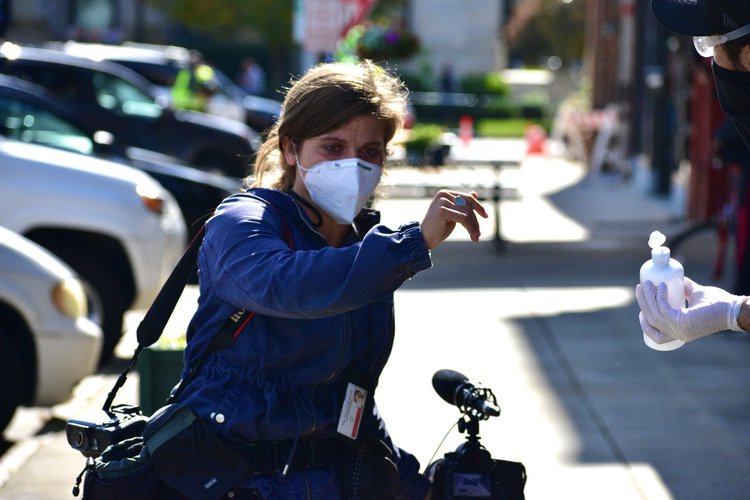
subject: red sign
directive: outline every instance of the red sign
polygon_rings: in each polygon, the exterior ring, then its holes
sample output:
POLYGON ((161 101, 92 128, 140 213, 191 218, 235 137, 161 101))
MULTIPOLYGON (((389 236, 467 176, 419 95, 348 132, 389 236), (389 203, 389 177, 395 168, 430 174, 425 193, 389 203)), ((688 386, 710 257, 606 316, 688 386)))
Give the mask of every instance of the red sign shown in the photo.
POLYGON ((377 3, 377 0, 343 0, 344 4, 348 6, 348 10, 352 12, 352 16, 346 26, 341 31, 340 35, 343 37, 348 31, 352 27, 363 22, 366 18, 367 19, 377 3))
POLYGON ((304 32, 302 44, 305 50, 318 53, 333 51, 338 41, 351 27, 364 21, 375 6, 377 0, 303 0, 304 32))

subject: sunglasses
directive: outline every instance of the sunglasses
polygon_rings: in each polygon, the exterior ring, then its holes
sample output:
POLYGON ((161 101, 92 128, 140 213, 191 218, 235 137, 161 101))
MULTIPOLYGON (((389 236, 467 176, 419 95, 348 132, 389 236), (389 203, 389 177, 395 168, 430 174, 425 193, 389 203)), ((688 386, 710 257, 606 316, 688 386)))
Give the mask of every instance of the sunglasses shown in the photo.
POLYGON ((694 47, 699 54, 704 57, 713 57, 714 53, 714 47, 750 34, 750 24, 745 25, 745 26, 721 35, 703 36, 697 36, 693 38, 694 47))

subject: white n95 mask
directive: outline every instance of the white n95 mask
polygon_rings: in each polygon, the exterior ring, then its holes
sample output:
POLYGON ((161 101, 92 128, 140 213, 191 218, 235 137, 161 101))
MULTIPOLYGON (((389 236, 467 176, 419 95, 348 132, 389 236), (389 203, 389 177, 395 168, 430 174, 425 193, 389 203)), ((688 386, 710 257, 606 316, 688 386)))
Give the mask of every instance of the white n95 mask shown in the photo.
POLYGON ((378 165, 356 158, 350 158, 320 162, 309 168, 302 167, 297 157, 297 165, 300 170, 305 172, 303 181, 313 202, 335 220, 339 224, 351 224, 356 216, 362 209, 379 183, 382 173, 382 168, 378 165))

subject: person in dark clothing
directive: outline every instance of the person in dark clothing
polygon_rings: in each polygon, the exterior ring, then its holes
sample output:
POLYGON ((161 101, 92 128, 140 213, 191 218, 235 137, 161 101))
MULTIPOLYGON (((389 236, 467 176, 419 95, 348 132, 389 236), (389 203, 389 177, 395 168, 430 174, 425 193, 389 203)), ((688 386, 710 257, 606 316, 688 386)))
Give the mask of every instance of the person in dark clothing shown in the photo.
POLYGON ((750 294, 750 257, 748 253, 750 241, 750 148, 748 148, 731 120, 725 119, 714 134, 713 145, 719 168, 726 169, 732 181, 732 203, 736 203, 733 222, 735 235, 734 242, 734 251, 735 272, 732 293, 737 294, 750 294))
MULTIPOLYGON (((733 0, 652 0, 651 4, 654 15, 665 28, 677 33, 693 36, 694 45, 701 56, 713 58, 712 67, 720 105, 735 126, 746 145, 750 148, 750 10, 746 2, 733 0)), ((640 308, 639 321, 644 332, 658 344, 677 339, 690 341, 724 330, 750 331, 750 301, 748 297, 734 294, 716 287, 703 286, 686 277, 686 298, 689 306, 681 309, 673 309, 667 302, 665 285, 657 287, 649 281, 636 286, 636 297, 640 308)))
POLYGON ((475 194, 443 189, 436 194, 421 222, 409 222, 393 230, 379 223, 379 213, 365 207, 381 177, 387 155, 387 146, 403 122, 406 100, 404 85, 381 67, 366 61, 355 64, 332 63, 316 65, 292 85, 286 96, 281 116, 258 153, 249 188, 226 199, 207 223, 198 259, 200 299, 189 328, 184 366, 193 366, 227 318, 239 309, 252 310, 252 318, 228 348, 208 354, 197 376, 186 386, 180 402, 208 421, 213 431, 229 444, 246 449, 278 449, 279 462, 267 466, 277 471, 250 474, 231 494, 236 499, 258 494, 263 498, 426 498, 430 485, 415 457, 393 444, 374 402, 378 380, 390 354, 394 338, 393 292, 405 281, 432 266, 430 253, 461 224, 476 242, 480 237, 477 216, 488 216, 475 194), (310 449, 322 459, 309 463, 310 449))

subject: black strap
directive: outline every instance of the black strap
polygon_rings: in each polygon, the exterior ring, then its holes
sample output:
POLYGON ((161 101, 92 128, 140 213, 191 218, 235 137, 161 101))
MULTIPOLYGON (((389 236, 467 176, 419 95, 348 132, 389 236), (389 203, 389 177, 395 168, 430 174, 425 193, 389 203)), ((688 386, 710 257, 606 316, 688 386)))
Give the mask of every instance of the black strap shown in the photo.
POLYGON ((250 320, 254 317, 255 313, 244 309, 240 309, 228 318, 214 337, 206 350, 199 356, 194 365, 190 367, 184 378, 182 378, 166 400, 166 404, 174 403, 177 400, 184 389, 195 377, 198 373, 208 355, 219 350, 230 346, 238 335, 250 320))
MULTIPOLYGON (((199 355, 193 366, 189 367, 185 377, 180 380, 167 399, 165 404, 170 404, 176 402, 182 392, 197 375, 204 362, 210 354, 230 346, 251 319, 255 316, 255 312, 247 310, 243 308, 238 310, 229 317, 224 323, 204 352, 199 355)), ((278 209, 272 204, 268 202, 280 215, 284 226, 284 236, 290 249, 294 248, 291 231, 285 220, 278 209)), ((161 329, 165 328, 162 324, 161 329)))
MULTIPOLYGON (((197 256, 205 230, 205 223, 196 234, 162 287, 157 296, 139 324, 136 331, 138 344, 130 361, 118 378, 108 396, 103 406, 104 411, 109 411, 119 390, 126 383, 127 375, 136 365, 140 352, 157 341, 160 337, 177 304, 190 275, 197 264, 197 256)), ((205 358, 211 353, 229 346, 249 320, 254 316, 254 312, 240 309, 229 318, 214 338, 206 351, 199 358, 195 366, 188 373, 188 378, 180 382, 167 401, 172 402, 197 373, 205 358)), ((280 217, 284 226, 284 235, 290 249, 293 245, 291 231, 279 209, 267 201, 268 205, 276 210, 280 217)))
POLYGON ((197 264, 197 255, 205 229, 204 224, 195 236, 168 278, 137 328, 137 336, 138 344, 144 347, 148 347, 157 341, 161 335, 179 299, 191 273, 197 264))
POLYGON ((128 373, 136 366, 137 360, 141 351, 158 340, 178 301, 192 271, 195 267, 197 262, 197 255, 205 229, 204 224, 186 249, 152 304, 137 328, 137 334, 138 344, 130 361, 118 378, 109 393, 102 408, 105 412, 109 411, 119 390, 126 382, 128 373))
POLYGON ((289 465, 292 470, 303 470, 311 468, 326 466, 341 458, 342 445, 334 438, 328 437, 302 437, 297 440, 293 439, 251 442, 236 448, 246 457, 248 464, 247 474, 252 476, 281 474, 287 465, 286 461, 290 455, 291 448, 296 447, 293 460, 289 465))

